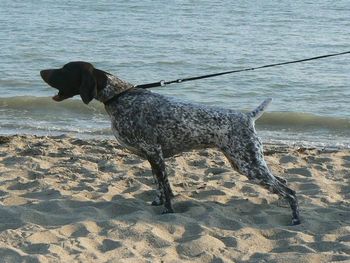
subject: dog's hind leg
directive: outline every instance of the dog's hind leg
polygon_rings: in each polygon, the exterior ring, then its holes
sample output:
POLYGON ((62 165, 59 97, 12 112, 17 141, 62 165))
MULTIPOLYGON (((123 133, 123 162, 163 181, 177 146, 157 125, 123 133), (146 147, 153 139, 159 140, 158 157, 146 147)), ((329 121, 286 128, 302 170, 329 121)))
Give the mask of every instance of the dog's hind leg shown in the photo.
POLYGON ((152 201, 152 205, 160 205, 164 204, 165 209, 164 209, 163 213, 173 213, 174 211, 171 204, 171 197, 173 197, 173 193, 169 183, 168 178, 165 167, 165 163, 162 152, 161 147, 153 147, 152 150, 147 151, 147 158, 151 166, 152 170, 156 177, 158 184, 158 191, 156 196, 153 202, 152 201))
POLYGON ((261 141, 253 135, 251 139, 248 143, 243 143, 242 140, 240 145, 236 145, 235 149, 232 147, 223 147, 222 150, 229 161, 236 170, 245 175, 251 180, 267 189, 271 192, 277 194, 285 199, 289 202, 292 212, 292 224, 295 225, 300 224, 299 207, 295 191, 287 187, 284 179, 272 175, 267 166, 263 157, 261 141))

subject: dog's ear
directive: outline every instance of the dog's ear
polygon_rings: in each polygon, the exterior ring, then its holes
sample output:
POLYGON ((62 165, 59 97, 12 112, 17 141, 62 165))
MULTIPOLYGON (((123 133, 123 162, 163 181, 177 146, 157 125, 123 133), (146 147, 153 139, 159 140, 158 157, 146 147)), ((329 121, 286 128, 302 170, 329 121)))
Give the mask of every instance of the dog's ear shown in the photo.
POLYGON ((79 89, 82 100, 85 104, 87 104, 96 96, 97 92, 97 84, 94 76, 92 70, 93 72, 93 68, 88 68, 90 69, 83 69, 81 73, 81 84, 79 89))

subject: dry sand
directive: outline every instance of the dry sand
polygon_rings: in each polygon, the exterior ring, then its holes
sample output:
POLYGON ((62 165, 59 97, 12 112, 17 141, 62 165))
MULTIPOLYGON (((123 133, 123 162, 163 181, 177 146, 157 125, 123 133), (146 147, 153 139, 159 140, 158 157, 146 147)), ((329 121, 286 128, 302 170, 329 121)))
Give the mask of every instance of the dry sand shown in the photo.
POLYGON ((167 161, 170 180, 177 195, 173 201, 175 214, 161 215, 162 208, 150 206, 155 190, 149 165, 146 161, 121 149, 114 140, 84 140, 67 137, 10 136, 0 138, 0 262, 202 262, 334 262, 339 261, 350 262, 350 151, 333 149, 322 150, 278 145, 265 145, 266 161, 274 173, 288 180, 288 184, 297 191, 301 207, 302 225, 290 227, 291 211, 287 204, 261 187, 250 183, 245 177, 233 171, 221 153, 214 150, 205 150, 187 153, 167 161))

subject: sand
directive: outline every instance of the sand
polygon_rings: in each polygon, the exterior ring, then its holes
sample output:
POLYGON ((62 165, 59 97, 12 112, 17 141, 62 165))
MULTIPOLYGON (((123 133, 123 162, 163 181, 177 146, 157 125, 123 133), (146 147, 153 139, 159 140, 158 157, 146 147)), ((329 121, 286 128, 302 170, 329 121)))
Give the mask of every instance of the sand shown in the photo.
POLYGON ((202 262, 335 262, 339 261, 350 262, 350 149, 317 149, 280 145, 265 145, 266 159, 273 173, 287 179, 290 187, 297 191, 301 209, 302 225, 290 226, 291 212, 286 202, 262 188, 249 182, 247 178, 232 170, 222 154, 213 149, 190 152, 166 161, 171 183, 176 193, 173 203, 176 213, 161 215, 162 207, 150 206, 156 189, 148 162, 122 149, 115 140, 82 140, 66 136, 50 137, 24 136, 1 136, 0 141, 0 262, 202 262))

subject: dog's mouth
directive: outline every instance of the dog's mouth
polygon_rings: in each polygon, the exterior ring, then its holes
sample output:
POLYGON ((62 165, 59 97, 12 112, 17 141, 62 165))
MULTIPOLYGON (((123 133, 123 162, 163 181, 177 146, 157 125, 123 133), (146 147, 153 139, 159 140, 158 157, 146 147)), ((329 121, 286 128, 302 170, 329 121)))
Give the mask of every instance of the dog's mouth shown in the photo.
POLYGON ((71 96, 65 95, 60 92, 58 94, 52 97, 53 100, 59 102, 69 98, 73 96, 71 96))
POLYGON ((51 69, 47 69, 49 70, 41 70, 40 73, 41 76, 44 81, 50 86, 54 88, 59 90, 58 94, 55 95, 51 98, 55 101, 59 102, 69 98, 73 96, 70 95, 67 95, 62 92, 57 86, 58 86, 56 82, 56 84, 53 84, 51 79, 52 77, 53 72, 55 72, 55 70, 51 69))

